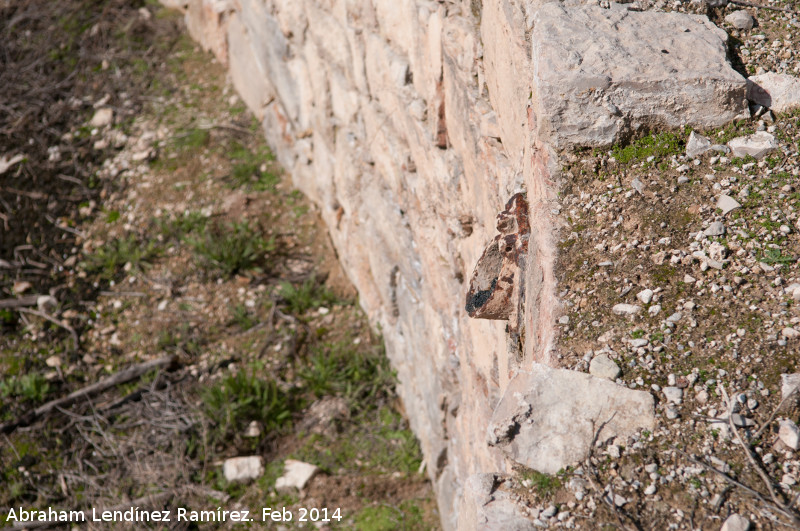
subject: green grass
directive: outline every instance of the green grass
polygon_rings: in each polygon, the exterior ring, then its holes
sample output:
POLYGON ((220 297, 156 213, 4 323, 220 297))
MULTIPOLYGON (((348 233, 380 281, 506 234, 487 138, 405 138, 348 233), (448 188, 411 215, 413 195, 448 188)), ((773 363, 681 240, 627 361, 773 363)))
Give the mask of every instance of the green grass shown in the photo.
POLYGON ((138 269, 150 264, 152 260, 160 255, 160 251, 153 242, 142 242, 134 235, 129 235, 125 237, 107 242, 92 254, 87 256, 83 262, 83 268, 88 273, 100 275, 108 280, 116 278, 126 264, 130 263, 132 268, 138 269))
POLYGON ((785 264, 794 263, 797 259, 788 255, 783 255, 780 249, 766 249, 761 255, 759 259, 762 262, 769 264, 785 264))
POLYGON ((0 397, 6 398, 21 397, 27 400, 35 403, 39 403, 43 402, 46 396, 50 391, 50 386, 46 379, 41 375, 37 373, 32 373, 17 377, 11 377, 0 382, 0 397))
POLYGON ((322 284, 318 283, 315 277, 312 277, 297 286, 285 281, 281 283, 280 295, 282 296, 289 311, 294 314, 299 316, 304 314, 311 309, 333 304, 337 302, 337 297, 322 284))
POLYGON ((278 385, 260 365, 253 364, 225 377, 218 383, 203 390, 201 396, 204 414, 214 423, 214 440, 222 441, 245 429, 250 421, 259 421, 267 434, 279 434, 291 424, 292 416, 298 405, 292 393, 282 391, 278 385))
POLYGON ((189 211, 170 219, 166 217, 156 220, 157 227, 162 236, 168 241, 182 241, 191 235, 202 233, 205 229, 208 223, 208 218, 199 211, 189 211))
POLYGON ((412 500, 406 500, 396 507, 388 505, 371 505, 363 508, 353 516, 353 528, 358 531, 385 531, 430 529, 424 522, 422 509, 412 500))
POLYGON ((407 427, 401 415, 389 406, 384 406, 376 411, 364 412, 353 417, 341 432, 333 436, 326 436, 315 434, 306 437, 299 449, 292 454, 293 458, 315 464, 325 471, 331 473, 341 469, 356 471, 362 474, 381 474, 389 472, 399 472, 407 477, 417 473, 422 461, 422 455, 417 441, 413 433, 407 427))
POLYGON ((562 486, 562 480, 556 475, 550 475, 541 473, 532 469, 524 471, 521 476, 524 482, 526 480, 531 482, 532 486, 541 497, 548 498, 555 494, 562 486))
POLYGON ((276 159, 267 147, 261 147, 255 153, 235 142, 228 155, 232 162, 232 166, 230 178, 233 188, 243 188, 253 191, 261 191, 274 190, 280 179, 279 175, 274 171, 271 163, 276 159), (262 172, 261 167, 266 163, 266 170, 262 172))
POLYGON ((189 151, 199 149, 208 145, 210 138, 210 133, 208 129, 193 128, 181 131, 179 134, 172 138, 172 143, 173 147, 180 151, 189 151))
POLYGON ((390 368, 382 347, 369 349, 355 349, 350 341, 345 340, 335 343, 312 347, 312 352, 307 362, 298 369, 298 376, 305 389, 317 397, 332 395, 343 396, 355 404, 368 404, 370 400, 377 398, 394 384, 394 373, 390 368))
POLYGON ((620 146, 616 146, 612 148, 612 155, 619 164, 626 164, 639 161, 644 161, 651 156, 659 158, 680 154, 684 148, 684 142, 682 135, 670 132, 661 132, 641 138, 624 147, 620 146))
POLYGON ((198 258, 198 264, 207 271, 216 271, 228 276, 249 270, 261 271, 266 262, 266 255, 275 250, 274 238, 265 239, 257 228, 250 226, 248 221, 209 226, 203 236, 186 238, 198 258))
POLYGON ((244 304, 238 304, 231 308, 231 323, 237 326, 244 331, 248 330, 253 327, 259 322, 258 318, 250 313, 244 304))

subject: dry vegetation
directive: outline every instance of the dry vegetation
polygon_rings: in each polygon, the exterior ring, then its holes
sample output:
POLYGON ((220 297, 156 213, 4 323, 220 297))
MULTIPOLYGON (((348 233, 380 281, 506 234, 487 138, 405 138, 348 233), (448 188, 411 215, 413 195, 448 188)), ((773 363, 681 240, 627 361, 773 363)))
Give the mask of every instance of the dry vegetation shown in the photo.
POLYGON ((342 521, 328 524, 330 528, 425 529, 439 525, 429 483, 419 472, 422 454, 399 409, 381 339, 371 330, 342 271, 312 205, 290 186, 263 142, 259 127, 230 88, 223 68, 184 37, 180 19, 152 2, 78 1, 9 1, 0 6, 2 49, 0 156, 25 156, 4 173, 0 182, 0 441, 0 507, 79 509, 139 506, 155 508, 250 508, 259 520, 261 507, 341 507, 342 521), (274 485, 287 457, 314 463, 323 471, 304 492, 275 492, 274 485), (266 472, 252 484, 227 483, 220 462, 238 454, 263 456, 266 472), (87 125, 101 109, 112 110, 111 121, 87 125))

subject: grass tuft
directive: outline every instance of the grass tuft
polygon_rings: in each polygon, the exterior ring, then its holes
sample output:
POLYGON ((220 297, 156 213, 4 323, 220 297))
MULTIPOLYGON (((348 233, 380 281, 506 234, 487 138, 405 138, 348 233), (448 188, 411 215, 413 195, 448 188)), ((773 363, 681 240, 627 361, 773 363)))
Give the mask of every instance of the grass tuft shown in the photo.
POLYGON ((199 265, 209 271, 218 271, 227 276, 249 270, 260 270, 260 266, 264 264, 266 255, 275 250, 275 238, 265 239, 256 228, 250 226, 248 221, 210 226, 202 237, 192 237, 186 239, 199 259, 199 265))

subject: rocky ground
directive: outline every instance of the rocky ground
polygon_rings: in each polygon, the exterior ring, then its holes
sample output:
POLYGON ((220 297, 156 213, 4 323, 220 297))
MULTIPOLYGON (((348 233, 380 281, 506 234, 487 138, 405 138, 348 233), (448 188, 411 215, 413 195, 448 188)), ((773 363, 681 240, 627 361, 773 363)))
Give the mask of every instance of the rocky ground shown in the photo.
MULTIPOLYGON (((558 358, 562 366, 613 380, 632 389, 649 390, 657 400, 657 428, 626 440, 614 440, 596 447, 591 458, 551 477, 523 469, 505 488, 526 501, 537 527, 672 529, 798 529, 800 488, 798 408, 790 375, 798 371, 800 276, 797 260, 800 255, 800 194, 798 189, 800 112, 778 112, 755 106, 753 118, 719 130, 657 132, 611 149, 565 153, 560 207, 565 223, 559 243, 561 314, 558 358), (742 142, 767 148, 741 151, 742 142)), ((663 3, 637 7, 707 14, 731 35, 731 51, 743 74, 798 73, 793 38, 798 15, 763 9, 746 9, 733 5, 713 9, 698 3, 663 3)), ((768 2, 771 7, 792 8, 790 3, 768 2)))
MULTIPOLYGON (((13 110, 2 126, 0 268, 0 432, 0 507, 79 509, 143 506, 203 510, 249 508, 260 522, 262 507, 286 508, 298 516, 301 508, 328 508, 332 521, 297 525, 293 528, 422 529, 438 527, 438 518, 417 442, 405 422, 380 338, 369 326, 341 269, 316 211, 275 164, 258 125, 233 92, 222 67, 188 40, 179 18, 152 2, 64 2, 55 10, 33 1, 4 3, 0 15, 9 65, 38 74, 3 104, 13 110), (313 465, 315 476, 298 490, 287 473, 295 460, 313 465), (24 108, 25 90, 47 83, 60 89, 44 96, 35 112, 24 108), (238 481, 229 458, 252 456, 253 478, 238 481), (30 33, 61 30, 63 42, 30 41, 30 33), (79 399, 52 404, 53 400, 89 388, 79 399), (73 71, 56 69, 48 61, 71 63, 73 71), (107 389, 92 392, 89 385, 110 381, 107 389), (36 406, 49 411, 30 415, 36 406)), ((170 528, 192 527, 176 522, 170 528)))

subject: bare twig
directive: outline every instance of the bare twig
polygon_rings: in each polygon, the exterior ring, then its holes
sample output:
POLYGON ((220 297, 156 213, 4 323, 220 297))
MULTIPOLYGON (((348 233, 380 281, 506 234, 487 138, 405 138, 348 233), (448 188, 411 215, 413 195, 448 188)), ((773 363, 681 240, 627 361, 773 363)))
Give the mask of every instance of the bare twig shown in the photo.
POLYGON ((44 319, 68 331, 72 337, 74 344, 74 350, 78 350, 79 346, 79 338, 77 333, 74 329, 66 323, 55 318, 43 312, 24 308, 17 308, 17 311, 28 314, 34 315, 44 319))
POLYGON ((758 4, 753 3, 742 0, 728 0, 728 3, 742 6, 751 7, 759 9, 763 9, 784 12, 792 14, 797 14, 798 12, 787 8, 777 7, 758 4))
POLYGON ((18 308, 23 307, 36 305, 39 295, 29 295, 24 297, 4 299, 0 299, 0 309, 18 308))
POLYGON ((781 401, 778 405, 773 411, 768 419, 755 434, 753 437, 755 439, 760 439, 761 436, 775 418, 777 414, 789 399, 795 396, 800 388, 800 384, 791 390, 781 401))
POLYGON ((800 528, 800 517, 793 510, 778 499, 774 489, 773 482, 762 468, 756 461, 749 447, 742 438, 732 419, 733 409, 733 403, 727 393, 724 384, 719 384, 724 398, 728 405, 728 418, 730 427, 752 466, 760 477, 767 489, 771 498, 779 512, 791 520, 795 528, 800 528))
POLYGON ((21 426, 29 425, 38 418, 60 407, 67 407, 82 398, 90 397, 113 387, 133 380, 155 369, 175 366, 177 362, 177 356, 172 355, 141 363, 128 368, 88 386, 78 390, 66 396, 49 402, 30 412, 21 418, 11 422, 0 425, 0 433, 9 433, 21 426))

